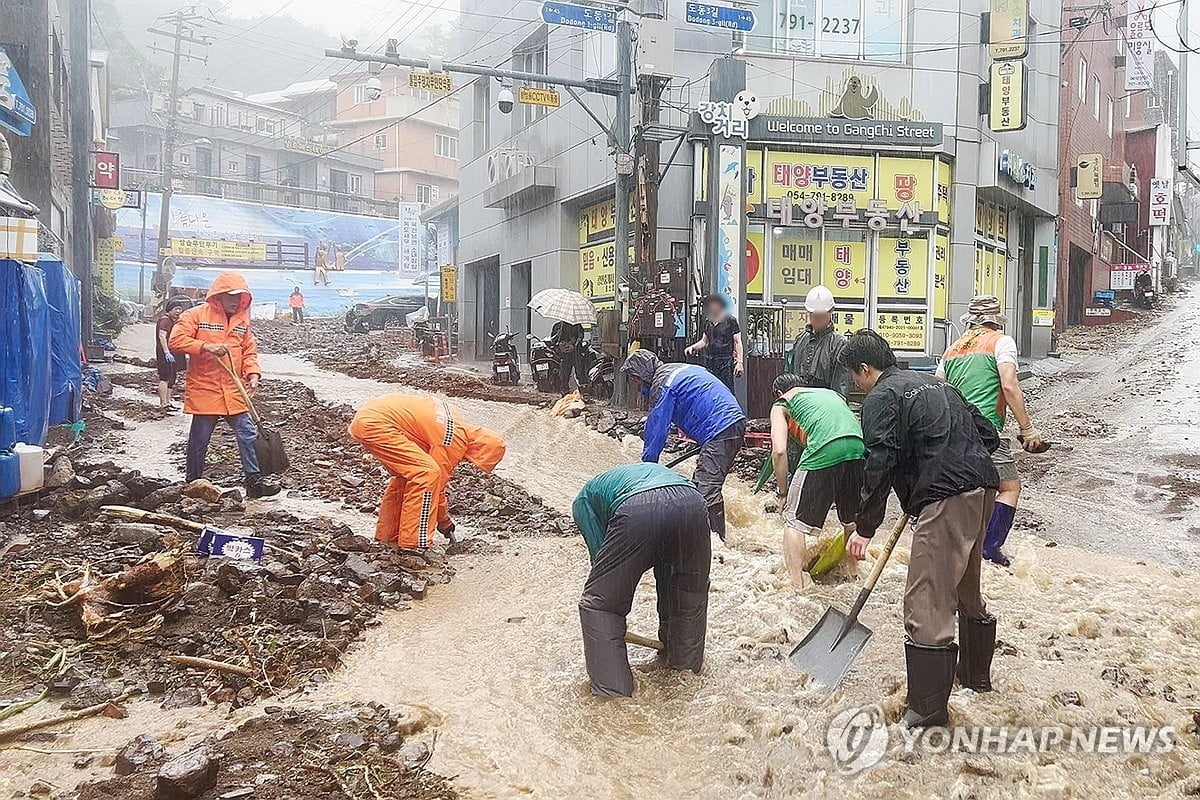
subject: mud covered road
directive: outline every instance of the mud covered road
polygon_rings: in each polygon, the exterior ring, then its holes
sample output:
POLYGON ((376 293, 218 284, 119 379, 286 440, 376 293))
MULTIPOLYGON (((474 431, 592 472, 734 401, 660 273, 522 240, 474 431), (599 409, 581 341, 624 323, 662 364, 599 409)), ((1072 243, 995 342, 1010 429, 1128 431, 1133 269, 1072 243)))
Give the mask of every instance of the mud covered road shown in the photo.
POLYGON ((1063 359, 1041 361, 1034 369, 1036 377, 1024 382, 1036 423, 1056 445, 1047 455, 1023 458, 1021 466, 1026 488, 1020 517, 1023 525, 1049 540, 1146 562, 1200 570, 1200 303, 1185 295, 1151 324, 1126 329, 1102 327, 1072 332, 1063 345, 1063 359))
MULTIPOLYGON (((792 588, 780 559, 781 522, 743 480, 731 477, 726 488, 731 533, 728 545, 714 549, 705 668, 700 676, 666 671, 651 653, 630 648, 640 689, 629 701, 599 702, 587 694, 576 603, 589 566, 582 541, 558 525, 583 481, 606 468, 638 459, 640 441, 598 432, 583 419, 557 419, 528 403, 479 399, 476 384, 415 372, 366 371, 361 354, 341 363, 335 355, 352 344, 275 341, 263 355, 265 408, 293 444, 301 462, 281 500, 246 503, 247 516, 284 508, 301 519, 324 516, 369 536, 381 473, 337 436, 350 407, 389 391, 443 391, 469 420, 500 430, 510 446, 494 482, 460 475, 461 533, 470 546, 447 554, 455 576, 404 612, 382 610, 323 682, 299 695, 264 699, 238 709, 217 701, 181 712, 160 709, 158 701, 129 703, 129 719, 91 719, 0 754, 0 789, 30 793, 39 778, 64 791, 81 779, 111 779, 104 761, 137 734, 155 735, 174 757, 208 738, 233 766, 255 757, 256 738, 245 744, 215 737, 276 705, 347 710, 370 701, 423 721, 411 745, 434 775, 453 776, 453 789, 471 798, 692 798, 1030 798, 1185 797, 1200 794, 1200 609, 1195 605, 1196 549, 1188 544, 1194 512, 1184 460, 1191 457, 1196 401, 1187 396, 1200 368, 1192 329, 1200 315, 1180 305, 1149 324, 1069 339, 1062 360, 1041 363, 1027 387, 1036 421, 1057 445, 1047 456, 1021 458, 1028 489, 1011 543, 1012 569, 985 568, 984 591, 1000 625, 992 694, 956 690, 950 702, 953 726, 1171 725, 1178 745, 1161 754, 1016 753, 986 756, 944 751, 904 754, 897 720, 905 705, 901 607, 908 551, 903 538, 862 617, 875 635, 838 692, 827 696, 789 665, 786 656, 829 606, 849 607, 866 572, 843 570, 803 593, 792 588), (877 706, 888 721, 888 749, 879 764, 855 777, 841 776, 831 756, 827 728, 844 711, 877 706), (73 763, 79 749, 96 755, 85 768, 73 763)), ((120 379, 109 411, 126 423, 101 434, 119 468, 177 481, 185 419, 158 417, 144 372, 120 379)), ((380 763, 340 762, 348 766, 303 785, 316 793, 370 796, 339 784, 380 763)), ((635 597, 630 630, 654 631, 654 591, 648 579, 635 597)), ((142 784, 139 772, 125 783, 98 785, 91 796, 134 797, 142 784)), ((391 365, 405 357, 380 340, 369 360, 391 365)), ((228 437, 214 440, 214 460, 234 458, 228 437)), ((321 742, 333 742, 348 731, 321 729, 321 742)))

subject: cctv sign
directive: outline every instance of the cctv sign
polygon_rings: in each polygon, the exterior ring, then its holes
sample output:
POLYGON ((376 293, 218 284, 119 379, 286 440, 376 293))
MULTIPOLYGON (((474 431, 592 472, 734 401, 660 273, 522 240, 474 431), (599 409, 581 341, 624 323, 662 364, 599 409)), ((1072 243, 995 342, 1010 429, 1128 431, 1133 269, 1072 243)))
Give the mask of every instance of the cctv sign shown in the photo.
POLYGON ((119 153, 95 151, 93 157, 92 187, 103 189, 120 189, 120 179, 119 153))
POLYGON ((453 82, 451 76, 446 73, 433 73, 413 71, 409 73, 409 86, 413 89, 430 91, 436 93, 448 93, 453 90, 453 82))

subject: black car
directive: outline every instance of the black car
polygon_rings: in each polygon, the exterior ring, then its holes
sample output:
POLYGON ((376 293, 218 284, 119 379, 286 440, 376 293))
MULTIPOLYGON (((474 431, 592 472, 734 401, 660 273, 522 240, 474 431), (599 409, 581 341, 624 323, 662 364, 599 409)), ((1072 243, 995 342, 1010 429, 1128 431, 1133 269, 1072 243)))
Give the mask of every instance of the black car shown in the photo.
POLYGON ((346 313, 345 324, 346 330, 352 332, 366 332, 372 330, 398 330, 406 325, 406 317, 425 306, 423 298, 411 296, 389 296, 362 303, 357 303, 346 313))

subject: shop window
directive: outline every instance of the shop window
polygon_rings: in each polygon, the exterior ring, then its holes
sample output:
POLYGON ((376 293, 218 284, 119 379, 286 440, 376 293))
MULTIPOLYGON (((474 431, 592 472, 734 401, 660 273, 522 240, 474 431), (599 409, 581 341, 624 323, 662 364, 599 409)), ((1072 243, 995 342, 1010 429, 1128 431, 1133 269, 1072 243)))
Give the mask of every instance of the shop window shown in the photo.
POLYGON ((756 27, 746 39, 746 48, 751 51, 783 53, 804 57, 847 58, 891 62, 903 61, 904 55, 904 30, 907 23, 906 0, 759 0, 756 12, 756 27))

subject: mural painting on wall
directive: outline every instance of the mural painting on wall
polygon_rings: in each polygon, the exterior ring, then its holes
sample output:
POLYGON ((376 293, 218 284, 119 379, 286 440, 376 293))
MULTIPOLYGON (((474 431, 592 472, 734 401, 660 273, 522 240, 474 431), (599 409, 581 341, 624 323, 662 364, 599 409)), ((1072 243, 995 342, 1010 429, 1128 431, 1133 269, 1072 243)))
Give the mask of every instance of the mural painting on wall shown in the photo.
POLYGON ((923 113, 914 107, 909 97, 903 97, 894 103, 884 96, 874 79, 860 73, 853 68, 848 68, 838 77, 829 76, 819 96, 816 107, 804 100, 783 97, 774 99, 760 110, 762 114, 770 116, 809 117, 827 117, 851 120, 905 121, 920 122, 926 121, 923 113))

